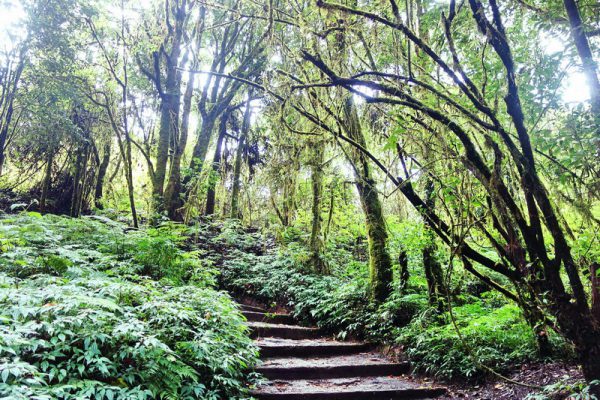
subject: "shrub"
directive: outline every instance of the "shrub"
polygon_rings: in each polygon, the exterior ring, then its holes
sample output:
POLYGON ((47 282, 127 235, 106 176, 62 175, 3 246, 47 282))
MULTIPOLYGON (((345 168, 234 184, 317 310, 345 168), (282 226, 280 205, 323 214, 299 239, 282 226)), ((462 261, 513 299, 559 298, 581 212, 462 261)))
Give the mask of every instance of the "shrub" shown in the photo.
POLYGON ((0 220, 0 237, 5 245, 0 260, 0 397, 19 399, 214 399, 243 397, 247 370, 257 361, 257 350, 249 338, 243 318, 228 295, 213 288, 214 267, 200 261, 197 253, 182 251, 171 228, 125 234, 121 225, 88 218, 79 220, 61 217, 25 215, 0 220), (150 276, 162 281, 136 275, 138 271, 147 271, 150 276))

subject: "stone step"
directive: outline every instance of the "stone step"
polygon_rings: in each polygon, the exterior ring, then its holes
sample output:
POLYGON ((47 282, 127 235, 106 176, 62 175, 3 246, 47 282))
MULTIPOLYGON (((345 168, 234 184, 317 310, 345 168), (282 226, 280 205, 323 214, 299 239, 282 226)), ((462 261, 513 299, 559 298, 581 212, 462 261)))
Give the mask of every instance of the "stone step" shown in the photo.
POLYGON ((263 322, 278 324, 285 324, 292 325, 296 323, 294 319, 291 315, 287 314, 277 314, 260 312, 252 311, 243 311, 242 313, 248 321, 263 322))
POLYGON ((240 307, 242 311, 247 311, 264 313, 268 311, 264 308, 259 307, 245 304, 240 304, 240 307))
POLYGON ((329 356, 351 354, 359 353, 369 351, 373 346, 367 343, 353 342, 340 342, 329 339, 311 339, 299 340, 276 338, 260 338, 254 342, 259 346, 261 357, 282 357, 299 356, 303 357, 320 356, 329 356))
POLYGON ((392 375, 400 375, 409 371, 410 366, 408 362, 395 363, 377 353, 360 353, 356 354, 322 357, 288 357, 266 358, 255 370, 271 380, 318 379, 357 377, 368 377, 392 375))
POLYGON ((317 380, 270 381, 251 392, 252 396, 259 400, 385 400, 408 399, 430 399, 443 394, 447 391, 443 388, 422 385, 402 377, 385 377, 350 378, 317 380))
POLYGON ((261 337, 274 337, 288 339, 312 339, 320 337, 320 333, 318 328, 305 327, 294 325, 273 324, 262 322, 247 322, 251 332, 250 337, 254 339, 261 337))

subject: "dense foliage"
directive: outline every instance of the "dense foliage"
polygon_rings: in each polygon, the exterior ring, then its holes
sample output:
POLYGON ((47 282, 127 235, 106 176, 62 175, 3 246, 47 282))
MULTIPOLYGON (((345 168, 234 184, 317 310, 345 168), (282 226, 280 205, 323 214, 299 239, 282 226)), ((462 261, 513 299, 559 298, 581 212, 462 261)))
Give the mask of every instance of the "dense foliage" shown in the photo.
MULTIPOLYGON (((365 339, 382 344, 401 346, 417 370, 445 379, 452 378, 476 380, 488 375, 490 371, 505 372, 522 363, 540 360, 535 337, 518 307, 505 301, 502 297, 487 288, 475 295, 481 288, 470 282, 454 281, 455 303, 452 312, 441 313, 428 304, 425 280, 416 260, 411 285, 404 290, 396 290, 384 303, 378 304, 369 300, 367 277, 364 263, 357 262, 344 266, 344 260, 333 268, 340 273, 336 276, 322 276, 311 272, 303 242, 293 241, 278 250, 259 255, 247 250, 255 248, 259 238, 245 233, 235 222, 229 221, 214 241, 228 243, 230 249, 223 261, 219 278, 229 291, 257 299, 267 304, 284 304, 301 321, 313 323, 342 339, 365 339)), ((551 334, 555 358, 572 358, 571 349, 555 334, 551 334)), ((413 246, 419 246, 419 242, 413 239, 413 246)), ((335 252, 345 254, 341 247, 335 252)))
POLYGON ((18 399, 85 399, 206 399, 237 398, 242 392, 247 372, 256 361, 257 352, 247 335, 247 329, 235 304, 228 295, 213 288, 213 270, 200 262, 196 254, 181 251, 174 240, 176 231, 170 229, 123 233, 124 226, 105 219, 85 218, 80 220, 29 213, 13 217, 4 217, 0 222, 2 251, 0 255, 1 283, 0 295, 1 315, 0 344, 0 396, 18 399))
POLYGON ((479 378, 529 360, 567 359, 579 365, 588 384, 600 379, 600 16, 598 0, 323 0, 298 2, 279 0, 2 0, 0 6, 0 210, 22 215, 3 218, 1 243, 7 356, 11 364, 0 373, 4 390, 72 393, 93 389, 103 396, 237 396, 243 371, 255 358, 234 305, 220 289, 292 306, 295 315, 341 337, 359 337, 403 346, 419 370, 442 376, 479 378), (48 213, 83 217, 80 222, 52 216, 48 213), (84 339, 88 332, 104 335, 93 343, 84 339))

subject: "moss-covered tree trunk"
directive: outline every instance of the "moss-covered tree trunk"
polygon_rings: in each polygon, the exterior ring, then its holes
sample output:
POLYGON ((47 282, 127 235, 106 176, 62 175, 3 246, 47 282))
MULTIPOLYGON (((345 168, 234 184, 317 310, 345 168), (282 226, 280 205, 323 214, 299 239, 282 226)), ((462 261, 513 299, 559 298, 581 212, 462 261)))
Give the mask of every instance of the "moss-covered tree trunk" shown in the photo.
POLYGON ((311 165, 312 208, 312 221, 310 241, 311 263, 314 271, 321 274, 328 273, 327 266, 322 257, 323 246, 321 209, 323 190, 323 163, 324 153, 322 144, 316 144, 313 151, 313 159, 311 165))
MULTIPOLYGON (((239 205, 239 198, 241 183, 241 173, 243 153, 250 127, 250 123, 251 111, 250 104, 248 101, 244 114, 242 126, 235 155, 233 175, 233 181, 231 197, 231 203, 230 218, 240 218, 242 217, 239 205)), ((248 97, 252 98, 252 91, 250 91, 248 97)))
POLYGON ((187 83, 185 93, 183 99, 183 109, 180 127, 178 137, 174 139, 173 150, 173 154, 169 176, 164 195, 165 199, 165 208, 169 217, 174 220, 180 220, 181 216, 178 211, 183 204, 181 193, 182 192, 181 171, 181 163, 187 144, 188 139, 189 123, 192 105, 193 93, 195 81, 195 74, 191 74, 187 83))
MULTIPOLYGON (((370 284, 372 297, 378 301, 383 301, 390 295, 393 276, 391 259, 387 249, 387 231, 381 204, 368 160, 364 153, 352 147, 347 153, 354 168, 357 188, 365 218, 368 241, 369 257, 370 284)), ((348 96, 345 100, 344 107, 345 128, 349 137, 362 147, 366 149, 366 141, 352 97, 348 96)))

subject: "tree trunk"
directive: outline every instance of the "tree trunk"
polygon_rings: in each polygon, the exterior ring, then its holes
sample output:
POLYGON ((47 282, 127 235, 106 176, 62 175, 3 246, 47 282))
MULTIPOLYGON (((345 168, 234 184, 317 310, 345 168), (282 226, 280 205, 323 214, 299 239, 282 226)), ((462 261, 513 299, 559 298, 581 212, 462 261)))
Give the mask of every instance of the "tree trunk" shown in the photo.
MULTIPOLYGON (((578 7, 575 0, 564 0, 564 5, 568 16, 571 29, 571 34, 575 43, 578 54, 582 62, 583 69, 589 86, 592 110, 594 118, 596 130, 600 136, 600 80, 597 74, 597 66, 594 60, 593 56, 578 7)), ((600 138, 598 138, 598 146, 600 146, 600 138)))
POLYGON ((52 177, 52 166, 54 159, 54 154, 53 150, 47 150, 46 169, 45 167, 44 179, 42 185, 42 190, 40 200, 40 213, 46 213, 47 199, 50 188, 52 177))
MULTIPOLYGON (((236 151, 233 175, 233 182, 231 198, 231 207, 230 218, 242 218, 239 208, 239 197, 241 182, 241 172, 243 153, 250 127, 250 121, 251 113, 250 102, 248 102, 244 113, 244 117, 236 151)), ((252 92, 249 92, 249 99, 252 95, 252 92)))
POLYGON ((409 282, 410 274, 408 267, 408 256, 406 251, 402 250, 399 255, 398 259, 399 265, 399 277, 400 285, 399 283, 400 292, 403 293, 407 287, 409 282))
POLYGON ((73 186, 71 195, 70 214, 71 217, 78 217, 77 204, 78 195, 80 186, 80 181, 82 170, 82 166, 83 158, 81 149, 78 149, 75 164, 75 173, 73 179, 73 186))
POLYGON ((21 48, 19 64, 16 69, 12 83, 8 82, 5 82, 7 92, 4 99, 7 103, 6 113, 3 121, 0 122, 0 176, 2 175, 6 157, 5 152, 6 148, 6 144, 14 110, 14 101, 18 86, 25 64, 25 53, 27 50, 26 46, 21 48))
POLYGON ((100 209, 102 209, 102 205, 100 201, 103 196, 104 185, 104 181, 108 168, 110 162, 111 150, 111 146, 109 141, 104 146, 104 151, 103 155, 102 160, 99 166, 94 194, 95 206, 100 209))
POLYGON ((210 175, 208 178, 209 181, 207 193, 207 198, 205 211, 205 215, 213 215, 215 211, 216 193, 216 185, 218 180, 222 154, 222 145, 226 134, 227 126, 227 122, 229 118, 229 114, 226 113, 222 116, 219 129, 219 134, 213 159, 210 175))
MULTIPOLYGON (((372 297, 378 301, 383 301, 390 295, 393 276, 391 259, 387 250, 387 232, 381 204, 371 172, 368 160, 364 154, 358 150, 353 148, 348 153, 355 168, 356 182, 362 208, 365 216, 368 240, 369 254, 370 283, 372 297)), ((364 148, 366 147, 366 141, 360 125, 357 110, 350 95, 345 101, 344 107, 345 117, 345 128, 352 139, 364 148)))
MULTIPOLYGON (((208 149, 214 128, 216 124, 216 119, 213 115, 209 114, 202 121, 198 134, 198 139, 194 147, 190 164, 190 169, 193 174, 197 175, 201 173, 208 149)), ((190 177, 185 180, 189 182, 190 177)))
POLYGON ((168 93, 164 93, 161 105, 161 113, 158 142, 156 165, 153 187, 153 193, 159 209, 164 207, 163 201, 164 185, 166 175, 168 159, 171 141, 177 129, 178 119, 178 94, 168 93))
POLYGON ((195 74, 191 74, 188 82, 186 88, 183 101, 183 111, 181 125, 178 138, 174 144, 174 149, 169 178, 164 194, 165 200, 165 208, 169 217, 173 220, 180 220, 182 216, 179 214, 178 209, 182 207, 183 203, 182 199, 181 162, 187 145, 189 126, 189 120, 191 112, 194 86, 195 80, 195 74))
POLYGON ((324 153, 322 144, 316 143, 314 149, 314 158, 311 167, 312 205, 312 224, 310 240, 311 262, 314 271, 320 274, 328 273, 327 266, 322 256, 323 246, 321 209, 323 186, 323 172, 322 168, 324 153))
MULTIPOLYGON (((428 287, 428 297, 430 306, 436 306, 441 313, 444 309, 444 299, 447 294, 447 291, 444 280, 441 266, 435 255, 437 248, 433 232, 426 220, 425 227, 426 243, 422 251, 424 270, 428 287)), ((435 208, 434 184, 429 177, 426 182, 425 197, 425 206, 431 209, 435 208)))
POLYGON ((600 323, 600 263, 592 263, 590 267, 591 281, 591 286, 592 308, 592 314, 596 321, 600 323))

